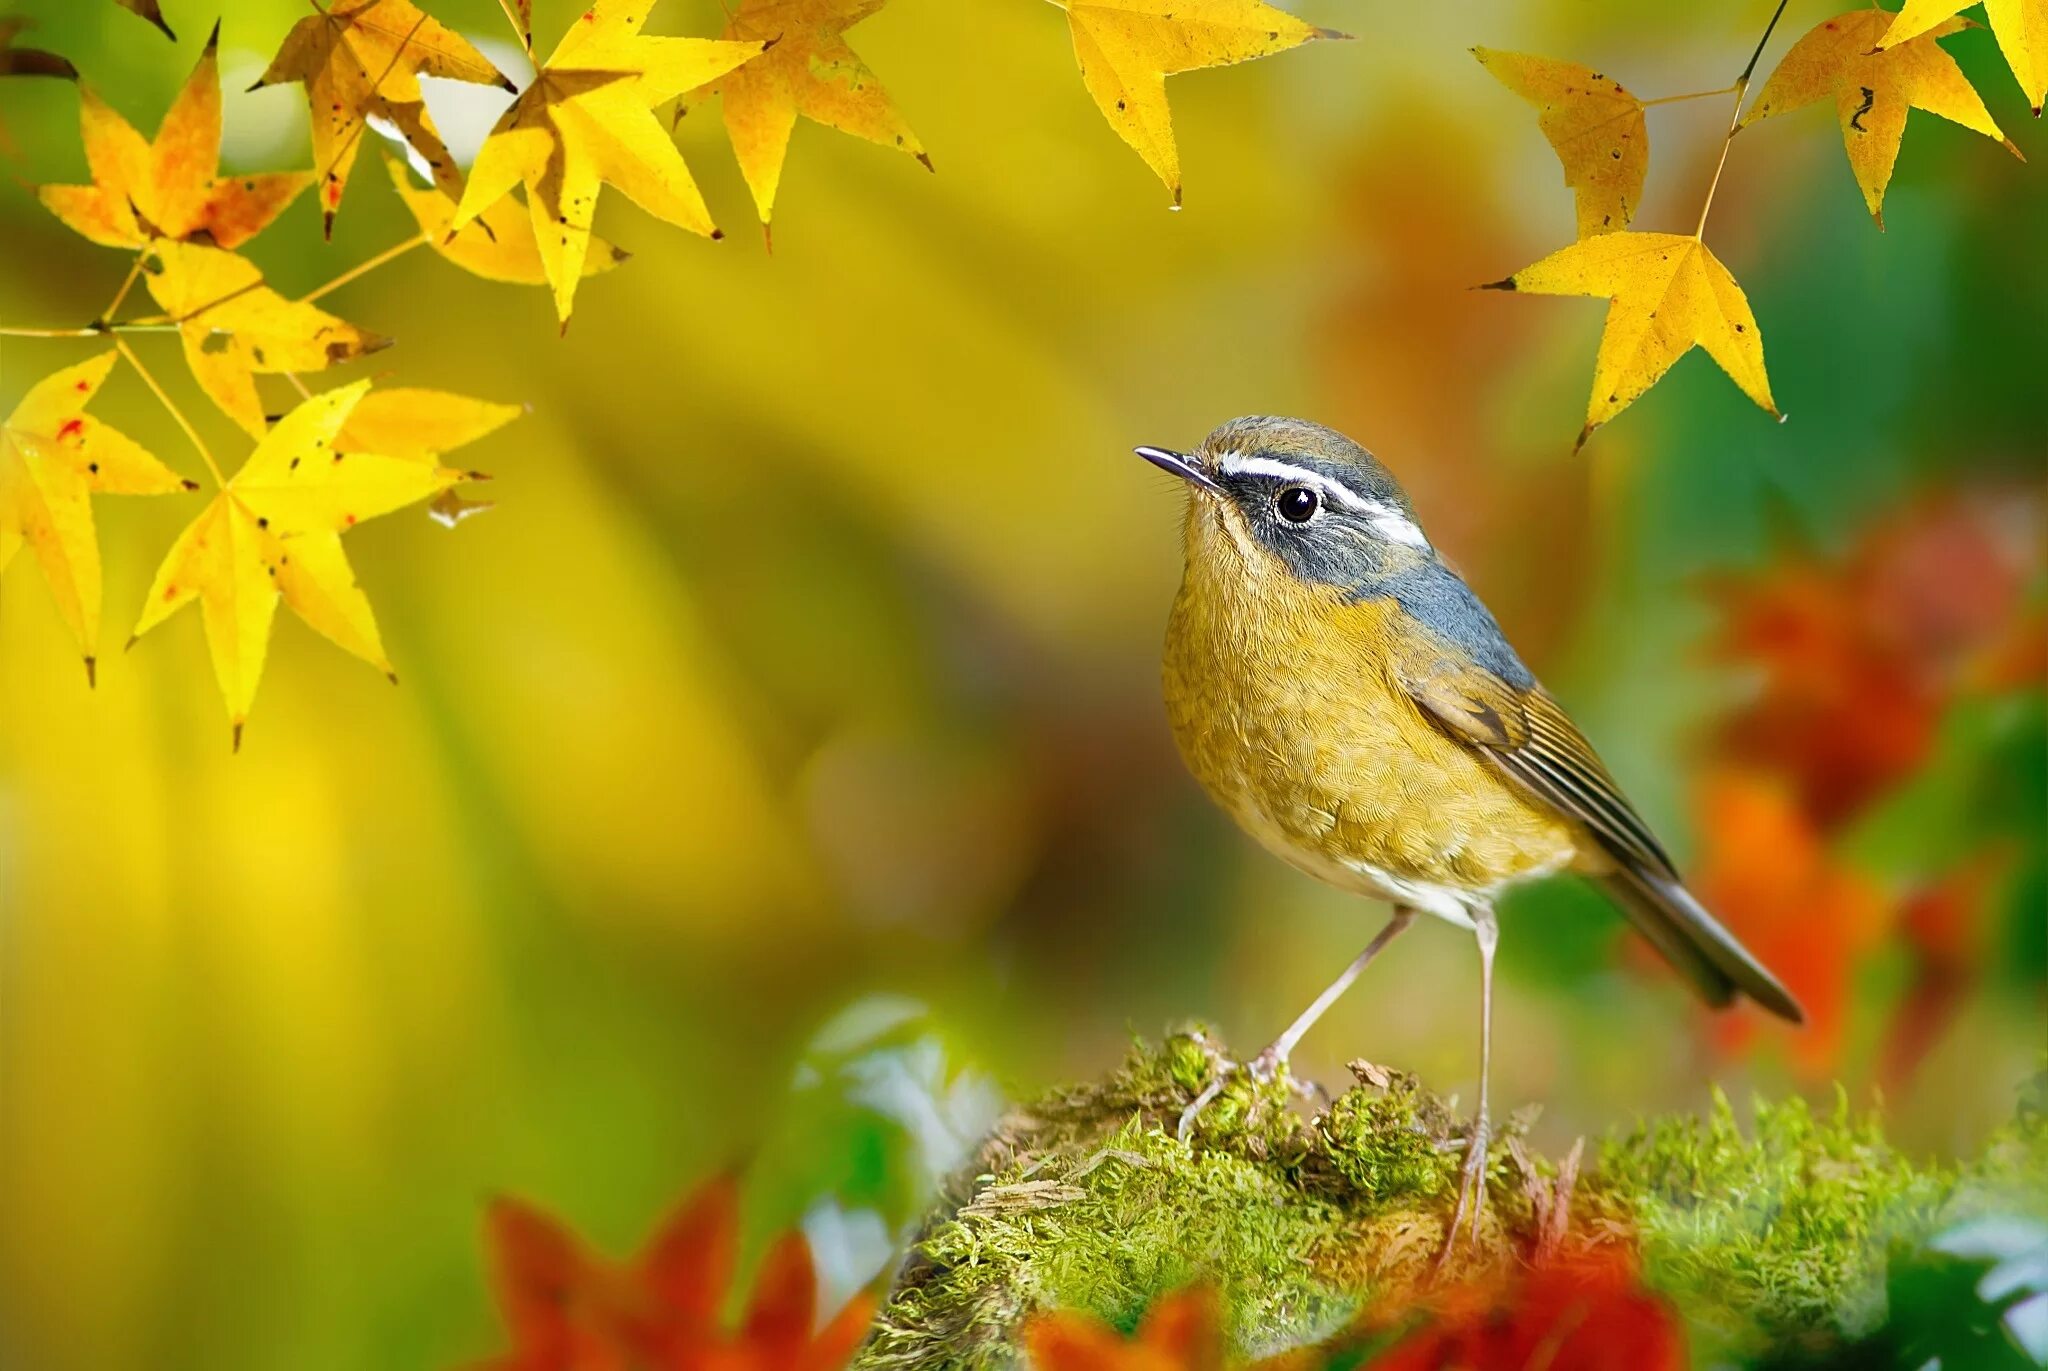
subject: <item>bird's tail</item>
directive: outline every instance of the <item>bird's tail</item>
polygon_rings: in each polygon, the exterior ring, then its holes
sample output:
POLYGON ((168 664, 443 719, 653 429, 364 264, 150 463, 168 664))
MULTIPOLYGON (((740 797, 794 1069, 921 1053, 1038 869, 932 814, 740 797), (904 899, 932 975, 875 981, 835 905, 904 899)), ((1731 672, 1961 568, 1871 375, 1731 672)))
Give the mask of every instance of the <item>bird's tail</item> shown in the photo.
POLYGON ((1738 991, 1776 1015, 1793 1023, 1804 1022, 1803 1010, 1782 984, 1676 880, 1625 864, 1601 882, 1629 920, 1675 968, 1688 977, 1711 1004, 1719 1008, 1730 1003, 1738 991))

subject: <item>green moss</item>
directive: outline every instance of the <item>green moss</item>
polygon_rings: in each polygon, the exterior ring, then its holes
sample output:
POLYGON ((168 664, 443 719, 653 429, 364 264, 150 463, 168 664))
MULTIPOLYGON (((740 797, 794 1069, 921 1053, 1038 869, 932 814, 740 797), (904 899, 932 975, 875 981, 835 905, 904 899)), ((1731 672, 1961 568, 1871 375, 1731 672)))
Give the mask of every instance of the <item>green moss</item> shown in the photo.
MULTIPOLYGON (((1223 1065, 1217 1045, 1191 1031, 1150 1049, 1140 1043, 1106 1080, 1053 1091, 1006 1117, 928 1223, 857 1367, 1009 1367, 1015 1330, 1033 1311, 1074 1307, 1129 1327, 1159 1293, 1201 1279, 1223 1290, 1236 1349, 1256 1355, 1323 1336, 1368 1300, 1394 1300, 1431 1277, 1456 1191, 1464 1124, 1414 1078, 1357 1063, 1359 1083, 1312 1118, 1286 1081, 1256 1082, 1233 1072, 1185 1145, 1173 1133, 1181 1111, 1223 1065)), ((1887 1145, 1874 1116, 1854 1117, 1843 1099, 1818 1114, 1799 1101, 1759 1105, 1747 1131, 1718 1093, 1708 1116, 1655 1120, 1607 1143, 1574 1189, 1509 1126, 1488 1155, 1490 1218, 1461 1267, 1528 1258, 1540 1242, 1639 1234, 1649 1279, 1669 1292, 1709 1345, 1740 1351, 1785 1336, 1823 1347, 1865 1331, 1883 1313, 1886 1244, 1923 1239, 1939 1221, 2012 1208, 2015 1195, 2048 1196, 2048 1125, 2027 1113, 1976 1162, 1960 1168, 1913 1164, 1887 1145)))

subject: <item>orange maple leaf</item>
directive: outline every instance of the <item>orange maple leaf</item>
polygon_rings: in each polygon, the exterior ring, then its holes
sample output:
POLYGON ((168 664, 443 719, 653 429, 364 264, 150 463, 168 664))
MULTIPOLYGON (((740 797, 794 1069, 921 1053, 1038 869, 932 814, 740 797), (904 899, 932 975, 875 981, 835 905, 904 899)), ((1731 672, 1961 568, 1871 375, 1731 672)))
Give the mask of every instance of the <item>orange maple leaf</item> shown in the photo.
MULTIPOLYGON (((1729 768, 1709 774, 1699 785, 1695 805, 1703 846, 1690 883, 1698 896, 1759 959, 1774 969, 1807 1011, 1808 1023, 1789 1039, 1797 1064, 1816 1073, 1832 1068, 1841 1048, 1853 972, 1883 938, 1892 908, 1884 892, 1871 879, 1841 863, 1827 848, 1821 831, 1790 785, 1766 772, 1729 768)), ((1750 1042, 1762 1023, 1761 1015, 1721 1014, 1713 1020, 1716 1039, 1725 1050, 1736 1050, 1750 1042)))
POLYGON ((1436 1319, 1366 1364, 1370 1371, 1520 1371, 1535 1367, 1569 1368, 1573 1371, 1679 1371, 1688 1364, 1683 1327, 1670 1305, 1641 1286, 1632 1254, 1621 1248, 1606 1248, 1594 1253, 1548 1263, 1527 1273, 1503 1291, 1493 1284, 1464 1287, 1441 1298, 1436 1319))
POLYGON ((232 250, 260 233, 313 179, 310 171, 222 177, 218 171, 222 119, 217 57, 219 24, 152 141, 147 141, 88 86, 81 91, 81 133, 94 184, 43 186, 37 192, 43 204, 70 228, 96 243, 117 248, 139 248, 155 237, 200 241, 232 250))
POLYGON ((660 1229, 639 1259, 615 1264, 590 1252, 558 1221, 516 1200, 498 1199, 488 1215, 488 1240, 496 1259, 496 1294, 514 1345, 510 1352, 485 1364, 489 1371, 622 1371, 640 1367, 676 1371, 835 1371, 844 1366, 868 1329, 873 1303, 864 1295, 848 1303, 821 1331, 815 1325, 817 1286, 809 1248, 800 1232, 783 1236, 764 1259, 745 1313, 736 1329, 726 1329, 719 1318, 737 1264, 738 1186, 724 1177, 702 1188, 660 1229))
MULTIPOLYGON (((1023 1342, 1034 1371, 1223 1371, 1226 1353, 1218 1295, 1209 1287, 1195 1286, 1164 1296, 1151 1307, 1135 1334, 1128 1339, 1092 1315, 1069 1310, 1039 1315, 1024 1325, 1023 1342)), ((1314 1352, 1305 1350, 1258 1362, 1245 1371, 1294 1371, 1314 1364, 1314 1352)))

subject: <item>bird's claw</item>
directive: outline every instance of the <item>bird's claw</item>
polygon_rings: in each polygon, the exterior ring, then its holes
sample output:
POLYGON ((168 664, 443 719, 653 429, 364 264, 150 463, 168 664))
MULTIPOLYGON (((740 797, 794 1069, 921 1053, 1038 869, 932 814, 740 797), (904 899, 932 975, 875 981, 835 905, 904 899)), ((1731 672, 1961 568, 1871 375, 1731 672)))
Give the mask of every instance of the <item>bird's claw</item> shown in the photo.
POLYGON ((1459 1195, 1438 1257, 1436 1269, 1443 1272, 1460 1241, 1460 1231, 1469 1219, 1471 1248, 1476 1252, 1480 1246, 1481 1227, 1488 1200, 1486 1170, 1491 1137, 1490 1123, 1483 1112, 1475 1120, 1465 1147, 1465 1157, 1461 1169, 1459 1195))
POLYGON ((1255 1083, 1264 1084, 1284 1078, 1291 1089, 1306 1098, 1323 1094, 1321 1087, 1314 1082, 1294 1081, 1288 1074, 1288 1057, 1270 1045, 1247 1062, 1239 1063, 1225 1059, 1218 1062, 1211 1080, 1180 1115, 1176 1131, 1177 1138, 1185 1144, 1191 1140, 1194 1126, 1200 1114, 1220 1095, 1232 1074, 1242 1072, 1255 1083))

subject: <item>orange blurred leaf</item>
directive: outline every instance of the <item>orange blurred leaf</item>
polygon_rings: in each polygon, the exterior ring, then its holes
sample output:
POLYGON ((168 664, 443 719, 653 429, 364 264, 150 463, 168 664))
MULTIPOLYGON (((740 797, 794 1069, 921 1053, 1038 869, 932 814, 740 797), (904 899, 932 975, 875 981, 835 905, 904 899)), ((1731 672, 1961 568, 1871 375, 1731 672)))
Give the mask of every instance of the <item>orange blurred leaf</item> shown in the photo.
POLYGON ((1910 109, 1922 109, 2001 142, 2018 157, 2020 151, 2002 133, 1960 67, 1936 40, 1965 28, 1965 21, 1950 18, 1886 49, 1877 46, 1895 20, 1892 13, 1872 7, 1837 15, 1812 28, 1787 52, 1742 121, 1743 126, 1823 100, 1834 102, 1849 163, 1874 221, 1883 228, 1882 201, 1896 161, 1910 109))
POLYGON ((89 87, 81 89, 81 130, 93 182, 86 186, 53 185, 37 190, 42 203, 65 224, 89 240, 111 247, 138 249, 154 237, 201 241, 232 250, 260 233, 313 179, 309 172, 220 177, 217 166, 222 132, 216 25, 214 34, 153 139, 147 141, 89 87))
POLYGON ((1524 1371, 1537 1367, 1591 1371, 1679 1371, 1689 1363, 1682 1323, 1667 1303, 1641 1286, 1632 1257, 1616 1248, 1545 1264, 1516 1279, 1504 1292, 1496 1286, 1472 1286, 1444 1298, 1438 1318, 1366 1364, 1370 1371, 1524 1371))
POLYGON ((495 1259, 498 1300, 515 1346, 487 1365, 495 1371, 621 1371, 634 1366, 667 1371, 835 1371, 846 1364, 868 1329, 873 1304, 864 1295, 848 1303, 823 1330, 816 1330, 816 1281, 808 1246, 798 1232, 787 1235, 770 1248, 738 1328, 727 1331, 718 1318, 735 1273, 738 1223, 737 1186, 727 1177, 701 1188, 659 1231, 640 1259, 616 1265, 590 1252, 558 1222, 512 1199, 495 1201, 488 1216, 488 1239, 495 1259))
POLYGON ((310 111, 313 147, 322 180, 321 201, 329 235, 362 140, 366 119, 378 118, 394 126, 431 169, 436 183, 449 194, 460 192, 461 176, 428 111, 417 79, 422 75, 516 90, 515 86, 468 41, 421 11, 411 0, 343 0, 297 21, 254 89, 278 83, 303 83, 310 111))
MULTIPOLYGON (((1870 879, 1836 860, 1790 786, 1765 773, 1727 768, 1707 775, 1697 789, 1696 810, 1702 848, 1690 884, 1701 900, 1764 963, 1774 968, 1807 1012, 1807 1025, 1788 1039, 1799 1065, 1820 1073, 1834 1066, 1841 1048, 1852 979, 1863 958, 1882 941, 1891 910, 1887 897, 1870 879)), ((1714 1019, 1715 1032, 1724 1048, 1735 1050, 1751 1040, 1761 1019, 1751 1014, 1726 1014, 1714 1019)))

